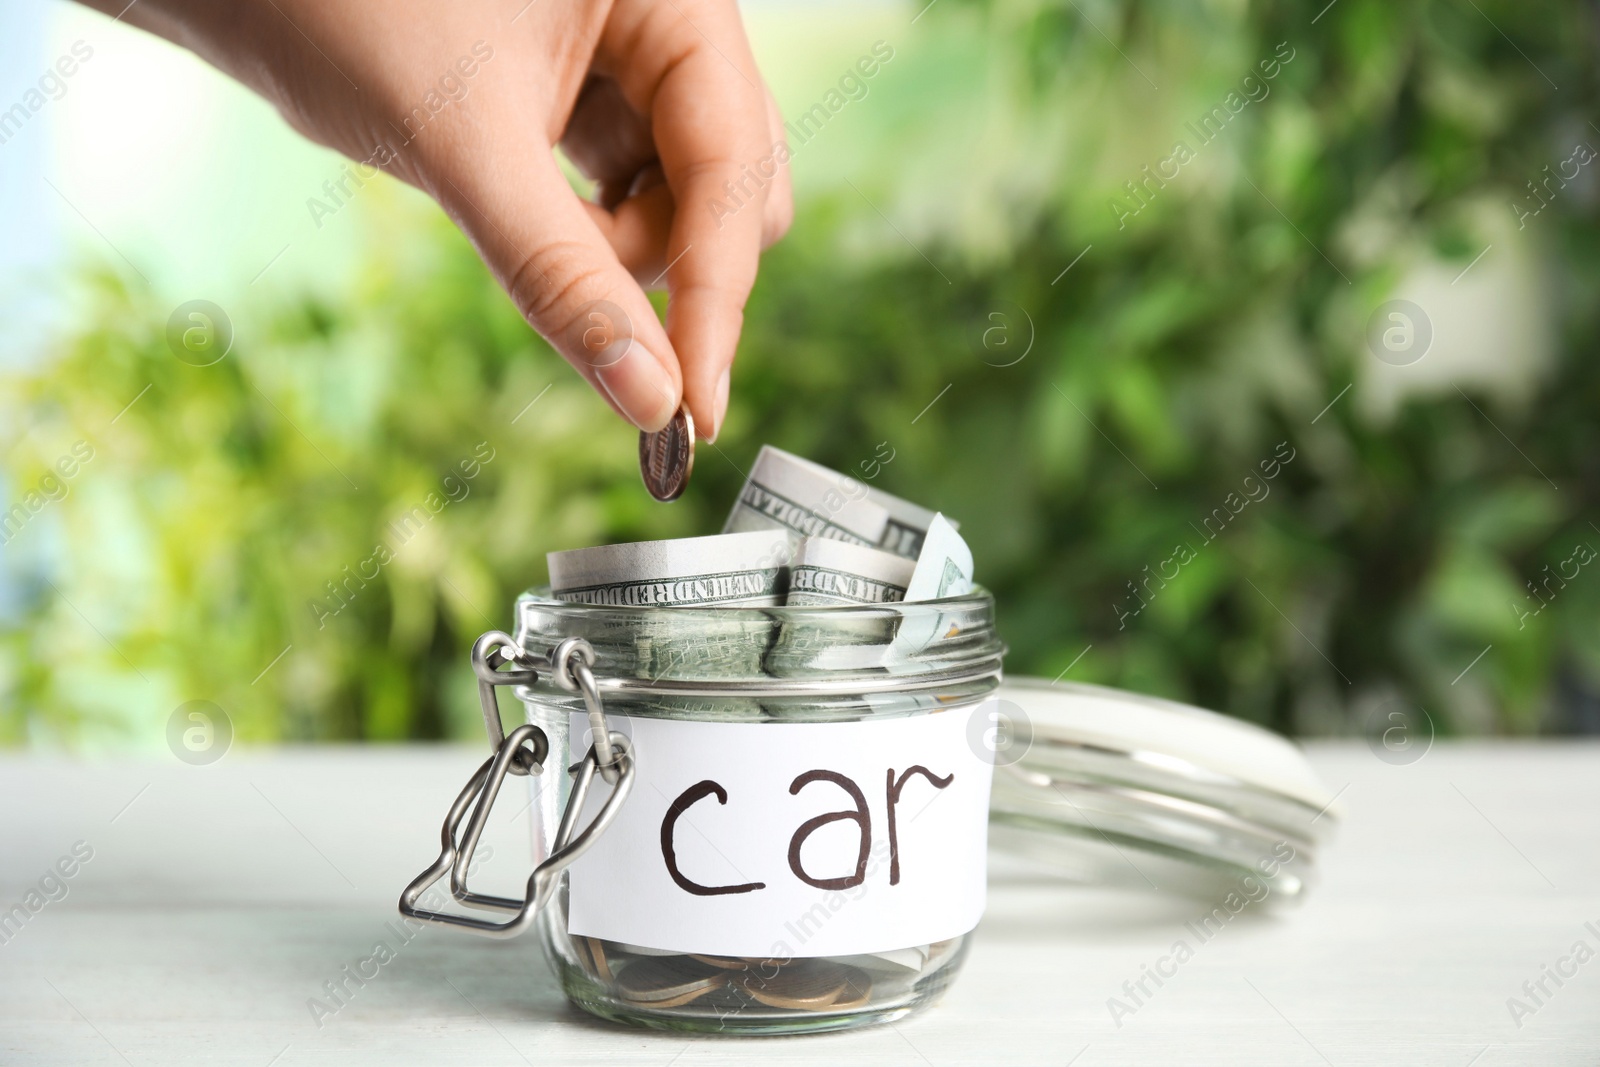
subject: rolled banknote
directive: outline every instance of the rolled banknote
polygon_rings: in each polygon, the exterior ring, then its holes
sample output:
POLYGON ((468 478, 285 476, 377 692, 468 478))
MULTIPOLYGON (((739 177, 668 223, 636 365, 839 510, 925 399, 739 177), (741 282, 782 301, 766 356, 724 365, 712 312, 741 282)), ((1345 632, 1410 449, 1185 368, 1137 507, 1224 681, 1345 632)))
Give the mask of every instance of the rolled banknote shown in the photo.
MULTIPOLYGON (((868 486, 868 498, 888 510, 889 519, 879 545, 884 549, 907 558, 916 559, 920 553, 928 527, 936 513, 868 486)), ((948 520, 952 526, 958 525, 952 520, 948 520)))
MULTIPOLYGON (((857 607, 893 604, 901 600, 915 566, 914 562, 878 549, 825 538, 805 538, 799 543, 791 570, 786 607, 846 606, 857 607)), ((870 670, 879 668, 895 633, 896 617, 885 611, 845 619, 798 613, 784 619, 778 637, 763 663, 768 673, 781 677, 801 675, 816 671, 870 670)))
MULTIPOLYGON (((858 532, 867 525, 864 521, 851 522, 854 512, 847 513, 847 502, 864 500, 884 510, 886 517, 881 533, 869 543, 900 556, 916 560, 920 552, 924 536, 936 513, 807 459, 768 445, 763 447, 729 523, 729 529, 749 496, 749 507, 755 510, 773 507, 769 499, 774 483, 792 487, 803 507, 823 518, 836 513, 847 517, 837 524, 858 532), (762 487, 752 492, 752 485, 762 487)), ((790 525, 799 533, 808 534, 812 532, 790 525)))
POLYGON ((548 553, 552 595, 559 600, 611 606, 700 606, 704 607, 777 606, 784 602, 786 569, 794 551, 791 537, 784 530, 772 529, 739 533, 603 546, 548 553))
MULTIPOLYGON (((963 595, 972 590, 973 559, 970 550, 949 522, 936 513, 926 535, 920 558, 915 563, 882 551, 815 539, 802 540, 792 568, 787 606, 882 604, 963 595)), ((918 658, 934 643, 958 630, 958 613, 921 613, 902 618, 892 615, 843 619, 798 616, 788 619, 763 663, 774 676, 794 676, 816 671, 860 671, 887 670, 892 673, 916 670, 918 658)))
POLYGON ((972 552, 953 524, 941 514, 936 514, 929 526, 914 570, 908 583, 904 600, 917 601, 964 595, 972 591, 974 569, 972 552))
POLYGON ((889 525, 889 511, 869 498, 860 483, 854 483, 840 475, 769 446, 764 446, 725 524, 723 534, 752 530, 784 530, 800 536, 832 539, 865 546, 876 546, 883 540, 889 525))
MULTIPOLYGON (((903 499, 803 458, 775 449, 771 450, 833 479, 843 492, 864 491, 866 498, 886 510, 889 517, 877 547, 898 555, 915 560, 919 555, 925 535, 937 512, 903 499)), ((947 519, 953 527, 959 527, 959 523, 947 519)))
MULTIPOLYGON (((605 546, 551 553, 548 558, 553 597, 558 599, 599 605, 641 607, 773 607, 783 604, 789 562, 794 550, 794 541, 784 530, 765 531, 605 546)), ((622 628, 634 641, 629 673, 648 679, 746 679, 762 675, 762 659, 771 641, 769 625, 764 619, 722 619, 686 629, 680 620, 646 615, 622 628)), ((753 700, 726 698, 717 701, 718 718, 760 718, 760 705, 753 700)), ((614 640, 597 631, 597 641, 614 640)))
POLYGON ((805 606, 880 604, 903 600, 916 565, 914 561, 882 550, 830 539, 812 537, 801 541, 791 565, 786 606, 805 606))
MULTIPOLYGON (((967 595, 973 588, 973 557, 970 549, 951 524, 941 515, 936 515, 928 530, 915 569, 907 586, 906 603, 967 595)), ((903 622, 884 658, 884 665, 892 674, 913 669, 913 663, 938 641, 957 636, 960 631, 960 612, 939 612, 908 617, 903 622)))

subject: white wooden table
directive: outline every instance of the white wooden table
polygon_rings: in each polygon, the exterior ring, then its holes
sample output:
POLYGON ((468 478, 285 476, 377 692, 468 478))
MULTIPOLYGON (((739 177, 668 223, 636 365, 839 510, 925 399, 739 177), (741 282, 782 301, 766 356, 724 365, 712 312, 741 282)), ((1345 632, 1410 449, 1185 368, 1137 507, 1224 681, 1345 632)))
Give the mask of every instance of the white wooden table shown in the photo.
MULTIPOLYGON (((1313 744, 1312 759, 1349 811, 1309 902, 1281 913, 1245 914, 1207 943, 1133 1015, 1114 1023, 1106 1001, 1171 946, 1200 905, 1148 895, 1074 889, 1004 868, 993 874, 988 912, 964 972, 942 1004, 921 1017, 865 1032, 792 1039, 698 1038, 630 1030, 596 1021, 566 1006, 532 938, 497 943, 432 928, 419 934, 337 1014, 316 1024, 307 1002, 386 936, 399 889, 434 856, 440 817, 480 754, 463 747, 233 751, 212 767, 189 767, 168 756, 79 762, 13 753, 0 758, 0 901, 9 908, 77 846, 94 854, 0 950, 0 1064, 94 1065, 594 1064, 801 1063, 1227 1064, 1586 1065, 1600 1064, 1600 957, 1576 967, 1518 1027, 1506 1003, 1566 957, 1579 939, 1600 950, 1600 744, 1442 744, 1412 766, 1385 765, 1360 745, 1313 744)), ((483 877, 505 892, 526 878, 525 817, 493 832, 483 877)))

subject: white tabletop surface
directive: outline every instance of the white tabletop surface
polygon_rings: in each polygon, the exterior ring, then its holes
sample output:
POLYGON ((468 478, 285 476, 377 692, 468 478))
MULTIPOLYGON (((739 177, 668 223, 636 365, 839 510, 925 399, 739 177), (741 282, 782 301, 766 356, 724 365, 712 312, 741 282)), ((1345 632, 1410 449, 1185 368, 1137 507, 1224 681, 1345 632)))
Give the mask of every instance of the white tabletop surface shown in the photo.
MULTIPOLYGON (((1106 1005, 1206 909, 1191 901, 1068 887, 1008 869, 992 874, 988 910, 963 973, 939 1007, 891 1027, 805 1038, 697 1038, 633 1030, 593 1020, 566 1005, 532 938, 493 943, 448 930, 425 929, 335 1016, 315 1021, 307 1001, 384 935, 399 889, 432 859, 443 812, 481 755, 464 747, 387 747, 232 751, 214 766, 190 767, 170 757, 82 761, 13 753, 0 758, 0 905, 13 905, 80 841, 93 855, 0 951, 0 1064, 480 1065, 772 1063, 1025 1064, 1503 1065, 1600 1063, 1600 957, 1576 967, 1531 1013, 1513 1020, 1507 998, 1520 997, 1580 941, 1600 952, 1600 746, 1590 744, 1441 743, 1414 765, 1388 766, 1359 744, 1311 744, 1312 762, 1340 796, 1347 817, 1321 860, 1321 881, 1303 907, 1241 914, 1119 1027, 1106 1005)), ((527 853, 514 822, 495 831, 483 875, 505 892, 526 877, 527 853)))

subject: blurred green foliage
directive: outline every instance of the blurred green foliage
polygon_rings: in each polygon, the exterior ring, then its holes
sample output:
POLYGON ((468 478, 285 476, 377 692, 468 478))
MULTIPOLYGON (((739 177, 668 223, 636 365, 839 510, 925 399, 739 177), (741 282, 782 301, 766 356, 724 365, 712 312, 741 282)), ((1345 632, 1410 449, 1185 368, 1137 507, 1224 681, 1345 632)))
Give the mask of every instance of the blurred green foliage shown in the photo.
POLYGON ((895 60, 820 134, 802 171, 796 228, 766 259, 749 311, 727 426, 680 503, 661 507, 638 484, 634 436, 527 330, 467 246, 439 217, 389 203, 380 190, 364 269, 339 295, 235 309, 234 349, 204 368, 179 362, 163 334, 170 309, 129 291, 112 274, 86 278, 90 311, 52 360, 8 381, 5 466, 13 505, 84 439, 95 449, 66 492, 33 515, 5 547, 13 597, 0 631, 0 737, 11 742, 159 738, 166 715, 183 700, 210 698, 227 709, 243 739, 387 739, 474 735, 475 695, 465 655, 479 631, 506 626, 515 593, 543 580, 546 551, 716 531, 756 450, 766 440, 850 472, 886 441, 895 452, 875 483, 961 520, 978 558, 979 577, 996 592, 1013 671, 1067 676, 1193 700, 1288 732, 1347 733, 1395 702, 1424 708, 1441 733, 1592 730, 1600 690, 1600 566, 1572 576, 1574 546, 1600 545, 1599 162, 1532 197, 1578 142, 1596 145, 1595 9, 1585 6, 1343 0, 1319 3, 945 1, 893 41, 895 60), (1436 340, 1409 367, 1385 367, 1367 345, 1368 319, 1386 299, 1415 301, 1436 340), (326 584, 394 555, 336 614, 326 584), (1192 153, 1175 178, 1144 182, 1184 141, 1192 153), (1222 105, 1232 117, 1203 141, 1188 126, 1222 105), (1244 79, 1287 48, 1262 98, 1244 79), (398 543, 391 523, 413 515, 414 534, 398 543))

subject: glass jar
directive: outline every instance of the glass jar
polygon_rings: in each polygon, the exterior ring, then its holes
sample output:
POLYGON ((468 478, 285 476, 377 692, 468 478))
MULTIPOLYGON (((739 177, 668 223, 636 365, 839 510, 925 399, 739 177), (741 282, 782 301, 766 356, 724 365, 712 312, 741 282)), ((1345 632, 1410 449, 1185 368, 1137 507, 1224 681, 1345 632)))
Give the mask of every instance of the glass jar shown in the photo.
POLYGON ((1338 804, 1293 744, 1245 723, 1148 697, 1068 683, 1019 680, 1002 687, 992 599, 981 590, 964 597, 910 604, 805 608, 641 608, 564 603, 537 591, 518 598, 516 634, 485 633, 472 654, 493 755, 471 777, 446 816, 438 859, 401 894, 402 915, 505 938, 538 926, 547 956, 572 1002, 600 1017, 665 1030, 783 1034, 836 1030, 898 1019, 934 1003, 958 973, 982 910, 991 799, 997 839, 1079 882, 1220 900, 1223 914, 1302 898, 1338 804), (473 893, 465 884, 474 849, 506 775, 529 777, 536 867, 521 900, 473 893), (513 915, 505 922, 421 908, 422 894, 448 874, 455 903, 513 915), (528 721, 503 736, 497 686, 514 686, 528 721))
MULTIPOLYGON (((610 730, 628 738, 641 778, 621 810, 644 818, 687 778, 699 777, 703 811, 719 827, 754 791, 729 784, 725 798, 710 798, 704 782, 766 773, 813 739, 833 746, 829 766, 872 748, 871 736, 937 727, 949 737, 959 732, 978 769, 962 771, 977 801, 976 821, 950 808, 975 853, 980 911, 989 781, 986 698, 999 682, 1002 647, 995 633, 992 598, 981 591, 958 599, 864 607, 758 608, 637 608, 565 603, 531 592, 517 600, 515 644, 535 662, 559 662, 563 643, 578 637, 593 651, 592 673, 610 730), (650 776, 666 769, 662 737, 688 736, 682 726, 695 723, 711 747, 731 733, 744 747, 703 753, 704 763, 669 785, 650 776), (706 732, 709 723, 738 728, 706 732)), ((790 843, 789 865, 808 885, 801 885, 774 860, 744 879, 746 885, 772 883, 768 892, 685 898, 685 906, 750 925, 760 952, 728 953, 721 930, 653 937, 654 945, 576 931, 583 902, 585 865, 560 873, 537 923, 548 957, 573 1003, 600 1017, 662 1029, 779 1034, 843 1029, 901 1018, 934 1002, 960 970, 976 915, 938 939, 861 945, 866 951, 838 952, 840 938, 824 938, 820 922, 865 924, 892 936, 868 911, 890 907, 913 879, 909 840, 924 812, 959 803, 933 787, 956 774, 948 765, 906 768, 904 750, 897 765, 856 775, 860 816, 836 812, 819 819, 846 825, 814 828, 819 840, 790 843), (860 834, 862 863, 840 878, 819 877, 829 862, 811 850, 829 834, 852 847, 860 834), (795 901, 795 889, 819 900, 798 921, 777 901, 795 901), (891 861, 866 867, 870 827, 873 857, 891 861), (857 883, 831 892, 812 887, 857 883)), ((548 672, 516 690, 531 723, 550 740, 546 768, 565 768, 580 759, 590 744, 586 701, 548 672)), ((656 847, 653 821, 634 854, 613 856, 610 881, 588 881, 620 910, 649 911, 661 895, 620 883, 659 876, 665 852, 656 847)), ((542 861, 558 849, 574 780, 548 770, 533 777, 535 860, 542 861)), ((827 783, 801 775, 794 790, 771 789, 789 804, 825 805, 850 789, 837 774, 827 783)), ((711 848, 752 868, 768 846, 726 835, 711 848)), ((708 869, 721 861, 701 847, 701 860, 683 856, 705 835, 678 822, 676 859, 708 869)), ((682 876, 695 893, 743 893, 743 886, 707 888, 682 876)), ((621 842, 628 832, 613 824, 601 838, 621 842)), ((650 927, 651 916, 634 914, 628 929, 650 927)), ((602 926, 626 917, 599 916, 602 926)))

